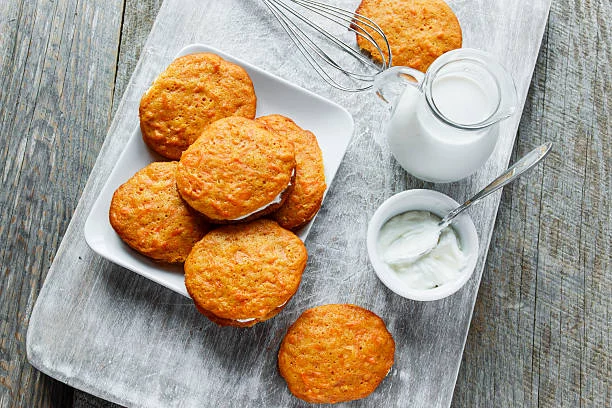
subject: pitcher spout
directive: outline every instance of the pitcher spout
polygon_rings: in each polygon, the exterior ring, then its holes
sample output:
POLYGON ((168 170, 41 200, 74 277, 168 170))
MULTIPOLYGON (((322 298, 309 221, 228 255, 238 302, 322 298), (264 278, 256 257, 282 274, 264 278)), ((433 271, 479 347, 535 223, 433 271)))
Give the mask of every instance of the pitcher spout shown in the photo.
POLYGON ((512 116, 517 110, 518 101, 518 97, 516 89, 515 84, 510 75, 508 75, 500 81, 501 94, 501 98, 499 107, 496 113, 494 118, 494 122, 498 122, 508 118, 512 116))

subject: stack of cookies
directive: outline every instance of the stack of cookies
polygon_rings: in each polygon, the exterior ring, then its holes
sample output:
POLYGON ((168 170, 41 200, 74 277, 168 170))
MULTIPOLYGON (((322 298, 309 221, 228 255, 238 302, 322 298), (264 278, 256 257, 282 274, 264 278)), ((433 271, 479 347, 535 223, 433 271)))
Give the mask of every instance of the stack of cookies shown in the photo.
POLYGON ((142 98, 139 111, 142 136, 145 144, 162 157, 142 169, 115 191, 110 208, 110 223, 122 240, 134 250, 158 262, 184 264, 186 287, 198 310, 216 324, 246 327, 275 316, 297 291, 307 260, 306 247, 293 231, 308 223, 315 215, 320 207, 326 187, 322 155, 315 135, 301 128, 291 119, 278 114, 255 119, 257 99, 251 79, 243 68, 211 53, 198 53, 177 58, 157 78, 142 98))
MULTIPOLYGON (((216 324, 224 326, 248 327, 277 315, 297 291, 307 260, 307 249, 293 231, 309 222, 320 207, 326 187, 322 156, 315 135, 301 128, 290 118, 274 115, 256 118, 256 94, 248 73, 241 67, 211 53, 198 53, 178 58, 158 77, 142 98, 139 111, 143 140, 161 159, 140 170, 115 191, 110 208, 110 223, 122 240, 133 249, 158 262, 184 264, 185 285, 198 310, 216 324)), ((332 304, 307 309, 288 330, 278 351, 278 368, 289 389, 297 397, 310 403, 334 403, 364 398, 373 392, 390 371, 394 361, 395 344, 382 319, 366 309, 350 304, 332 304)), ((405 65, 424 71, 444 52, 461 47, 462 33, 457 19, 444 0, 362 0, 356 12, 374 19, 387 35, 395 65, 405 65)), ((358 45, 375 58, 379 58, 371 44, 358 35, 358 45)))
MULTIPOLYGON (((110 208, 110 223, 122 240, 136 251, 158 262, 183 264, 186 288, 198 311, 220 326, 248 327, 277 315, 297 291, 308 257, 305 246, 294 231, 309 222, 319 210, 326 187, 322 155, 315 135, 301 128, 291 119, 278 114, 255 118, 256 97, 252 82, 244 69, 213 54, 201 53, 178 58, 159 76, 140 101, 140 117, 143 140, 160 158, 139 171, 115 191, 110 208)), ((394 360, 395 344, 382 319, 359 306, 342 304, 321 306, 306 311, 288 330, 278 353, 279 370, 293 395, 308 402, 331 403, 363 398, 373 392, 390 370, 394 360)))

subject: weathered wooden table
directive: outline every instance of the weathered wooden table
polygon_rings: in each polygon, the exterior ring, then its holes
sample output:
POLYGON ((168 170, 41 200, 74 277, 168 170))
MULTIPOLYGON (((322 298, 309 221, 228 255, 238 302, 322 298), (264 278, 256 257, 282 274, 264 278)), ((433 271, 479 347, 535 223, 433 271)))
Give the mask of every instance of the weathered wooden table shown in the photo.
MULTIPOLYGON (((610 278, 610 67, 610 0, 572 2, 553 2, 512 155, 511 161, 545 141, 555 141, 554 153, 531 175, 504 189, 454 392, 453 406, 575 406, 612 407, 610 335, 612 282, 610 278)), ((26 333, 34 304, 63 237, 162 1, 30 1, 7 0, 0 9, 0 76, 3 86, 0 94, 1 164, 0 218, 2 270, 0 277, 0 406, 110 407, 114 405, 71 388, 37 371, 26 360, 26 333)), ((433 187, 406 177, 385 151, 368 138, 376 129, 361 129, 354 139, 336 181, 349 182, 357 175, 375 191, 383 182, 385 197, 406 187, 433 187), (362 163, 364 149, 374 150, 383 164, 362 163), (368 172, 369 168, 388 171, 380 177, 368 172)), ((129 308, 136 302, 151 308, 150 295, 154 296, 153 313, 188 313, 190 322, 196 319, 188 303, 143 280, 144 293, 132 290, 133 273, 114 268, 85 290, 110 291, 129 308)), ((347 277, 347 259, 355 259, 357 270, 371 272, 361 243, 347 253, 339 266, 328 256, 342 249, 347 236, 335 236, 341 242, 325 247, 315 238, 326 240, 329 228, 314 228, 314 238, 307 245, 313 254, 310 269, 328 267, 347 277)), ((363 193, 349 198, 363 207, 340 206, 345 198, 331 192, 320 218, 350 222, 357 216, 362 226, 382 198, 363 193)), ((156 380, 151 390, 164 389, 166 400, 173 400, 172 374, 142 373, 156 380)), ((252 44, 236 45, 242 37, 220 38, 238 49, 255 44, 279 52, 254 31, 248 36, 252 44)), ((139 322, 143 333, 159 325, 177 333, 185 329, 179 322, 139 322)), ((85 295, 75 307, 76 315, 88 309, 100 310, 93 292, 85 295)), ((70 378, 79 367, 59 367, 57 376, 71 383, 96 379, 70 378)), ((220 13, 225 2, 201 0, 202 13, 220 13)), ((97 332, 96 326, 83 326, 81 332, 108 337, 121 334, 97 332)), ((476 186, 468 184, 469 188, 453 190, 458 201, 465 198, 476 186)), ((117 358, 130 359, 116 352, 109 361, 96 360, 102 371, 117 358)), ((103 262, 75 255, 73 263, 92 262, 100 268, 103 262)), ((281 74, 292 71, 294 62, 285 67, 263 67, 281 74)), ((391 296, 373 279, 371 289, 385 297, 391 296)), ((527 4, 515 14, 536 12, 527 4)), ((194 328, 193 336, 208 325, 204 321, 194 328)), ((347 235, 357 230, 342 226, 341 232, 347 235)), ((458 7, 466 7, 469 2, 456 0, 458 7)), ((258 16, 252 21, 233 22, 248 27, 258 16)), ((134 345, 149 339, 133 339, 134 345)), ((71 347, 62 340, 63 351, 71 347)))

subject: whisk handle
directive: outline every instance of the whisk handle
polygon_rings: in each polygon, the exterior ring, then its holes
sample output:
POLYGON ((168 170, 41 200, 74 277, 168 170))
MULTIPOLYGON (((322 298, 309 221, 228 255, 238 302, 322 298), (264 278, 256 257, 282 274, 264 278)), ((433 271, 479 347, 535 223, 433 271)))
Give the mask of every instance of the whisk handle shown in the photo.
POLYGON ((423 72, 409 67, 399 66, 395 66, 380 72, 376 77, 374 83, 374 88, 378 96, 385 102, 390 103, 395 99, 395 97, 402 93, 406 84, 420 88, 426 75, 423 72))

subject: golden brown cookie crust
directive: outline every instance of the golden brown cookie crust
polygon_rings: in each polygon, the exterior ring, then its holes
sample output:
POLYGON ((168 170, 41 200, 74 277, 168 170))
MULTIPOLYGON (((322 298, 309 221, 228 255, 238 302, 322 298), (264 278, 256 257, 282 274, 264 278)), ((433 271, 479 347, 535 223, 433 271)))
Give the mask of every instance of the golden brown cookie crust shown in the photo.
POLYGON ((326 187, 322 153, 314 134, 301 128, 291 119, 281 115, 269 115, 255 119, 268 128, 293 142, 295 150, 296 169, 293 187, 287 199, 280 208, 271 215, 282 227, 289 229, 295 229, 304 225, 315 216, 321 205, 326 187))
POLYGON ((331 304, 316 307, 305 311, 289 329, 281 344, 278 356, 278 365, 281 374, 286 381, 289 389, 296 397, 311 403, 334 403, 364 398, 374 391, 390 370, 394 361, 395 344, 383 321, 372 312, 355 305, 345 304, 331 304))
MULTIPOLYGON (((191 206, 214 222, 224 222, 238 220, 264 207, 270 212, 275 206, 269 207, 287 188, 293 176, 295 165, 294 144, 277 134, 269 131, 262 125, 253 120, 236 117, 229 117, 215 122, 206 128, 200 137, 183 153, 177 169, 177 184, 180 194, 191 206)), ((276 207, 280 206, 281 202, 277 202, 276 207)))
POLYGON ((222 325, 249 326, 269 318, 277 314, 298 289, 307 259, 306 248, 300 239, 290 231, 280 227, 274 220, 260 219, 245 224, 227 225, 213 230, 194 246, 185 263, 185 285, 198 310, 215 322, 222 325), (238 322, 254 318, 254 321, 238 322))
POLYGON ((254 119, 256 110, 256 96, 251 79, 243 68, 211 53, 196 53, 177 58, 157 78, 141 100, 139 112, 141 130, 145 143, 156 152, 167 158, 178 160, 185 149, 197 139, 205 127, 216 120, 230 116, 238 116, 254 119))
POLYGON ((111 201, 109 216, 110 223, 122 240, 135 250, 146 256, 158 261, 170 263, 183 263, 194 244, 203 237, 208 228, 206 223, 180 197, 176 188, 175 177, 177 162, 154 162, 142 169, 116 190, 111 201))
MULTIPOLYGON (((431 63, 439 56, 448 51, 462 47, 462 32, 457 18, 450 7, 442 0, 363 0, 355 12, 370 18, 379 25, 387 37, 390 45, 393 59, 393 66, 407 66, 425 72, 431 63)), ((361 37, 357 36, 359 46, 370 53, 377 62, 381 61, 380 55, 373 45, 361 37)))

